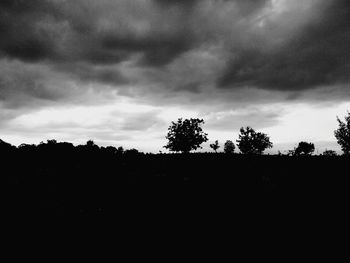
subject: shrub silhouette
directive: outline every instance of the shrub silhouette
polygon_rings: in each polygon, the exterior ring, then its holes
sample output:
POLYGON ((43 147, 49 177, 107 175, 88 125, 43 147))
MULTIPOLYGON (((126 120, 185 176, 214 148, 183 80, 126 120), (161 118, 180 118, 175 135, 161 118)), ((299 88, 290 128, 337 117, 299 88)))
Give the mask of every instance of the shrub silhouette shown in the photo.
POLYGON ((191 150, 195 150, 202 147, 200 145, 208 140, 207 134, 202 131, 201 125, 205 123, 203 119, 192 119, 194 118, 182 120, 180 117, 177 122, 173 122, 168 129, 168 133, 166 137, 168 141, 167 145, 163 147, 170 150, 170 151, 186 153, 190 152, 191 150))
POLYGON ((262 154, 264 150, 268 148, 272 148, 273 145, 271 141, 270 143, 270 139, 266 134, 258 132, 257 132, 252 128, 248 126, 245 130, 243 127, 240 130, 239 139, 235 141, 238 143, 237 145, 240 150, 243 154, 262 154))
POLYGON ((235 145, 234 144, 231 140, 227 140, 224 145, 224 152, 230 154, 230 153, 234 153, 235 149, 235 145))
POLYGON ((334 134, 336 138, 338 143, 341 147, 342 150, 344 154, 349 155, 350 153, 350 114, 348 111, 348 115, 345 118, 345 122, 341 121, 338 116, 337 118, 338 124, 339 125, 338 129, 334 131, 334 134))
POLYGON ((220 147, 217 139, 213 144, 210 144, 210 148, 212 148, 216 153, 217 151, 220 147))
POLYGON ((301 155, 310 155, 315 151, 315 147, 313 143, 310 143, 302 141, 303 142, 299 142, 298 146, 296 147, 294 151, 294 155, 298 156, 301 155))
POLYGON ((269 199, 262 200, 271 202, 271 197, 276 196, 276 200, 289 195, 293 202, 297 192, 303 201, 305 196, 319 196, 326 189, 328 194, 336 196, 340 192, 347 193, 349 178, 342 172, 348 168, 348 159, 341 157, 327 157, 301 158, 281 156, 251 156, 204 153, 198 153, 185 155, 169 154, 144 154, 134 149, 120 151, 118 147, 91 145, 74 145, 67 142, 55 142, 49 141, 35 145, 23 144, 18 148, 0 140, 1 166, 1 181, 6 202, 4 212, 14 214, 18 219, 30 215, 58 214, 69 215, 121 215, 135 211, 139 217, 140 212, 157 211, 163 212, 164 206, 173 209, 179 199, 177 193, 180 184, 184 185, 184 201, 180 204, 186 206, 186 212, 199 203, 205 210, 210 203, 221 208, 228 207, 237 196, 251 196, 254 202, 265 196, 269 199))
POLYGON ((125 150, 123 153, 124 155, 129 156, 136 156, 140 154, 142 154, 136 149, 132 148, 132 149, 125 150))
POLYGON ((337 155, 336 151, 332 150, 326 150, 321 154, 324 156, 337 156, 337 155))

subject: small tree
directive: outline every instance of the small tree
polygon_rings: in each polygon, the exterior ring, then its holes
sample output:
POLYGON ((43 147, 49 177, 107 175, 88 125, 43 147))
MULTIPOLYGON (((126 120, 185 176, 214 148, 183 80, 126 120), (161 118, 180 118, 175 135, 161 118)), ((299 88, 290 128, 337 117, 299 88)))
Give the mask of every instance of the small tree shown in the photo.
POLYGON ((120 155, 123 154, 124 150, 125 149, 121 146, 120 145, 117 149, 116 153, 120 155))
POLYGON ((302 141, 303 142, 299 142, 298 146, 296 147, 294 151, 294 155, 310 155, 315 151, 315 147, 313 143, 310 143, 302 141))
POLYGON ((86 142, 86 146, 91 147, 95 147, 96 145, 93 140, 89 140, 86 142))
POLYGON ((220 148, 218 140, 216 140, 215 143, 211 144, 210 145, 210 146, 217 154, 217 150, 220 148))
POLYGON ((240 130, 239 138, 240 139, 236 140, 238 144, 237 145, 240 150, 243 154, 262 154, 264 150, 269 149, 267 148, 272 148, 273 144, 270 141, 270 139, 266 134, 258 132, 255 132, 255 130, 248 126, 245 130, 243 127, 240 130))
POLYGON ((53 139, 49 140, 47 140, 47 144, 52 145, 53 145, 57 144, 57 140, 53 139))
POLYGON ((192 119, 194 118, 182 120, 180 117, 177 122, 172 122, 168 129, 168 133, 166 137, 168 141, 167 145, 163 147, 170 150, 170 151, 186 153, 190 152, 191 150, 195 150, 202 147, 200 145, 205 142, 208 141, 207 134, 202 131, 201 125, 204 124, 204 120, 200 119, 192 119))
POLYGON ((235 149, 235 145, 234 144, 231 140, 227 140, 224 145, 224 152, 230 154, 230 153, 234 153, 235 149))
POLYGON ((337 118, 338 124, 339 125, 338 129, 334 131, 334 134, 336 138, 338 143, 341 147, 342 150, 344 154, 349 155, 350 153, 350 114, 348 111, 348 115, 345 118, 345 122, 341 121, 338 116, 337 118))

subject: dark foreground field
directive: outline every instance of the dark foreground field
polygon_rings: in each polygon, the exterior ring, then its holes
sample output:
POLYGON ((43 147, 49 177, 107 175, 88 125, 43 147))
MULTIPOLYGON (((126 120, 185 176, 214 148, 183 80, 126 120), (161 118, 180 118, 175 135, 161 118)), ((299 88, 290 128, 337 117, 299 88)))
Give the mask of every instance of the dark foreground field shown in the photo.
POLYGON ((10 214, 36 215, 41 214, 68 215, 116 215, 127 212, 176 211, 192 212, 198 209, 212 211, 221 209, 228 210, 246 206, 264 207, 268 206, 283 207, 294 205, 309 207, 338 205, 345 202, 349 186, 349 158, 342 156, 331 157, 319 156, 311 156, 297 157, 264 155, 260 156, 247 156, 236 154, 217 154, 209 153, 187 154, 143 154, 132 152, 117 153, 93 147, 80 148, 58 143, 55 147, 11 148, 1 151, 1 178, 3 190, 5 194, 5 210, 10 214))

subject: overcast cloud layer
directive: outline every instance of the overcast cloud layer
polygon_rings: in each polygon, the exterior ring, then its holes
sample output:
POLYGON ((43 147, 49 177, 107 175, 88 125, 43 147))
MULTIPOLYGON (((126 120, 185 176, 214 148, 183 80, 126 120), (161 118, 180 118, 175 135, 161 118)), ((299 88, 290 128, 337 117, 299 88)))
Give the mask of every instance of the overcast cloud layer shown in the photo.
MULTIPOLYGON (((259 127, 269 127, 277 124, 281 111, 262 110, 257 106, 275 103, 308 102, 314 104, 348 101, 350 84, 350 1, 341 0, 170 0, 4 0, 0 2, 0 106, 2 110, 0 117, 0 126, 5 127, 7 122, 26 113, 49 107, 64 107, 68 105, 104 105, 125 97, 133 100, 137 103, 158 106, 171 106, 195 109, 212 121, 209 126, 226 130, 237 129, 239 120, 251 120, 259 127), (233 127, 226 124, 234 121, 233 127)), ((151 110, 152 114, 139 115, 125 123, 123 127, 132 130, 141 129, 145 126, 136 127, 140 120, 157 119, 151 110)))

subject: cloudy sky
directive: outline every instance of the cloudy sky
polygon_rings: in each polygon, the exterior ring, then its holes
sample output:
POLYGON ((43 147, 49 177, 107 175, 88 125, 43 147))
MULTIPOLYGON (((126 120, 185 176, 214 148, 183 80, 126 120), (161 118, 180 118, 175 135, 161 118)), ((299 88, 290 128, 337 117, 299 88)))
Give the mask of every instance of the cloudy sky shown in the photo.
POLYGON ((301 140, 313 141, 319 151, 338 148, 332 131, 337 128, 336 116, 343 117, 350 108, 350 1, 344 0, 112 0, 0 0, 0 138, 15 145, 22 143, 36 143, 54 138, 79 144, 91 139, 101 145, 123 146, 149 152, 158 152, 166 142, 165 137, 170 122, 182 117, 196 117, 205 119, 204 130, 210 135, 205 150, 212 141, 236 140, 239 127, 249 125, 270 135, 275 146, 272 151, 291 149, 301 140))

